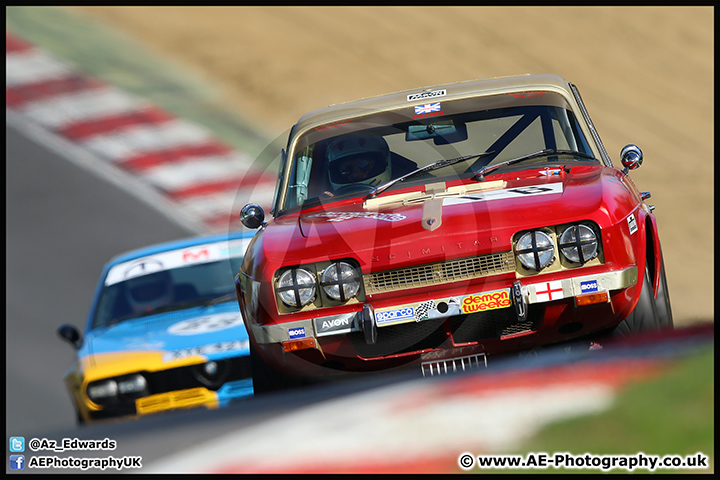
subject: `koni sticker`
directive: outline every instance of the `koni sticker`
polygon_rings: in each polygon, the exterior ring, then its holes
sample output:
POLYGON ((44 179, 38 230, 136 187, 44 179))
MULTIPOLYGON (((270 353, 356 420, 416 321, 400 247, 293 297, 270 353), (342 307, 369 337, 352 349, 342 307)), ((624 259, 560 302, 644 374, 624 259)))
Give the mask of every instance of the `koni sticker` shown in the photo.
POLYGON ((627 219, 629 230, 629 232, 631 235, 635 233, 638 229, 636 221, 634 214, 630 214, 627 219))
POLYGON ((468 296, 463 297, 461 305, 462 312, 466 314, 490 310, 511 307, 510 293, 509 288, 495 291, 485 293, 466 295, 468 296))

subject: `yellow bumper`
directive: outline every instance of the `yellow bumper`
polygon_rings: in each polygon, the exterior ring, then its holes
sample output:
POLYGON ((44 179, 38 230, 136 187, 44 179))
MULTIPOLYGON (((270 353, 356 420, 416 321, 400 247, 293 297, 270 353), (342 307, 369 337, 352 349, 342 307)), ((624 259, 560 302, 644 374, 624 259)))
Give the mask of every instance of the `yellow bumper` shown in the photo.
POLYGON ((217 394, 202 387, 190 389, 181 390, 148 396, 136 400, 136 410, 139 415, 150 414, 168 410, 204 406, 208 408, 218 408, 218 403, 217 394))

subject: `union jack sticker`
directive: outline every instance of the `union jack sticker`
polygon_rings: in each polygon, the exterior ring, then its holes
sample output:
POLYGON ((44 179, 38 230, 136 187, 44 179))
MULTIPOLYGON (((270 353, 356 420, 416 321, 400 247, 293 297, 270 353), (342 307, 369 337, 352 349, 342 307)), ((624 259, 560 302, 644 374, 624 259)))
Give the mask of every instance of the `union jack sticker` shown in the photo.
POLYGON ((441 104, 438 102, 436 103, 427 104, 423 105, 419 105, 414 107, 416 115, 429 113, 434 112, 439 112, 441 109, 441 104))

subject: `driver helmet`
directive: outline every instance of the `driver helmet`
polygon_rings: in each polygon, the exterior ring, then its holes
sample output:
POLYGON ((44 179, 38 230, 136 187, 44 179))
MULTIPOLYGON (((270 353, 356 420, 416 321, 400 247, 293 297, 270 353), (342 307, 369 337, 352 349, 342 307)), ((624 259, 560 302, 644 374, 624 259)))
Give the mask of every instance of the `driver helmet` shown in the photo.
POLYGON ((347 184, 359 184, 374 187, 391 180, 391 169, 390 152, 387 142, 381 137, 345 136, 332 141, 328 146, 327 152, 329 177, 332 187, 336 190, 347 184))
POLYGON ((168 271, 164 270, 140 276, 128 280, 126 284, 126 297, 130 305, 135 313, 144 313, 149 312, 159 307, 169 304, 173 299, 173 292, 171 276, 168 271))

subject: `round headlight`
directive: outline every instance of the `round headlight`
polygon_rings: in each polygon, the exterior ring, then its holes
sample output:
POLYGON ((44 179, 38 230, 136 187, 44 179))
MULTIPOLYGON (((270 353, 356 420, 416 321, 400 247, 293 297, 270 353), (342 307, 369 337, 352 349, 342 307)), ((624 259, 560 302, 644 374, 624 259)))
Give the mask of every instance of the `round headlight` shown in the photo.
POLYGON ((357 295, 360 287, 360 278, 356 270, 350 264, 343 262, 331 264, 322 274, 321 277, 321 285, 327 296, 332 299, 344 302, 357 295))
POLYGON ((96 382, 88 386, 87 391, 88 397, 95 402, 99 402, 117 396, 118 392, 118 386, 116 380, 107 380, 105 381, 96 382))
POLYGON ((278 280, 278 293, 281 299, 286 305, 294 307, 300 307, 308 304, 315 298, 316 290, 316 282, 313 274, 306 270, 299 268, 285 271, 278 280))
POLYGON ((583 225, 573 225, 565 230, 560 236, 559 247, 565 258, 572 262, 583 264, 597 256, 598 246, 598 240, 593 230, 587 226, 583 225))
POLYGON ((554 259, 554 248, 552 240, 549 235, 541 231, 533 231, 525 234, 518 240, 516 247, 517 256, 522 265, 528 269, 539 271, 552 263, 554 259))
POLYGON ((144 393, 147 387, 147 383, 145 378, 141 374, 136 374, 131 376, 125 377, 117 380, 117 388, 119 393, 125 395, 138 395, 144 393))

